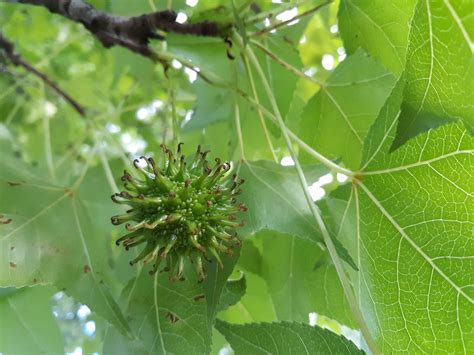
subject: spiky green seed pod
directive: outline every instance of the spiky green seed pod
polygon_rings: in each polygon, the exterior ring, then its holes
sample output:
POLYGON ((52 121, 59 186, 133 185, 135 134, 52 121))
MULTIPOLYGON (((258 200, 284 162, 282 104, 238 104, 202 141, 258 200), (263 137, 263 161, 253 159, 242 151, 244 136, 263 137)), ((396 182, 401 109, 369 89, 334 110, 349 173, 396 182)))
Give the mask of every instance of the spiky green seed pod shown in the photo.
POLYGON ((132 207, 125 214, 113 216, 111 220, 115 226, 124 223, 128 233, 117 240, 116 245, 122 244, 126 250, 139 245, 145 246, 136 258, 130 261, 131 266, 139 261, 154 262, 150 275, 156 273, 162 261, 166 261, 165 271, 169 271, 171 279, 182 279, 185 262, 189 259, 194 265, 202 281, 205 277, 204 260, 215 259, 223 267, 219 253, 232 254, 232 246, 241 244, 234 229, 244 224, 236 221, 236 214, 248 210, 243 203, 238 204, 236 198, 242 191, 238 188, 244 181, 238 181, 236 174, 230 174, 231 165, 216 158, 215 165, 211 168, 206 158, 209 151, 201 151, 200 145, 193 160, 187 162, 181 151, 182 142, 177 148, 177 157, 162 144, 162 162, 156 162, 151 158, 142 157, 133 163, 142 178, 136 178, 125 170, 122 179, 126 191, 112 195, 112 201, 132 207))

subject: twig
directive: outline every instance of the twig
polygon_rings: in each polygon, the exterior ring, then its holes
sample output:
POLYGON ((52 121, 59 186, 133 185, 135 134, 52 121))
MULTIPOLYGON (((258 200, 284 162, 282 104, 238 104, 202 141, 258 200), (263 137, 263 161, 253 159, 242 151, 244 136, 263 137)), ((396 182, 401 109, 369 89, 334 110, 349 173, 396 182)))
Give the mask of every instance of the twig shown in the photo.
POLYGON ((76 101, 56 84, 45 74, 41 72, 36 69, 23 59, 20 55, 15 52, 13 43, 9 42, 0 32, 0 48, 3 49, 7 57, 13 65, 22 67, 34 75, 40 78, 45 84, 51 88, 58 94, 66 100, 81 116, 85 117, 85 109, 76 101))
POLYGON ((300 2, 297 5, 292 2, 279 4, 279 6, 268 11, 261 12, 259 11, 255 11, 256 15, 250 17, 243 21, 246 26, 254 24, 262 21, 266 19, 267 18, 269 19, 274 18, 283 12, 295 7, 295 6, 299 6, 304 5, 304 4, 309 2, 311 0, 304 0, 300 2))
POLYGON ((325 88, 325 84, 317 79, 309 76, 300 70, 294 67, 290 64, 283 60, 272 52, 266 47, 260 43, 254 40, 250 40, 250 43, 254 45, 264 53, 271 59, 282 66, 289 71, 298 76, 305 79, 310 81, 319 86, 323 89, 325 88))
POLYGON ((294 17, 290 19, 280 22, 277 23, 271 26, 265 28, 259 31, 254 32, 250 36, 252 37, 259 36, 277 29, 290 23, 301 18, 311 14, 317 11, 323 7, 333 2, 333 0, 330 0, 311 9, 307 11, 297 15, 294 17))

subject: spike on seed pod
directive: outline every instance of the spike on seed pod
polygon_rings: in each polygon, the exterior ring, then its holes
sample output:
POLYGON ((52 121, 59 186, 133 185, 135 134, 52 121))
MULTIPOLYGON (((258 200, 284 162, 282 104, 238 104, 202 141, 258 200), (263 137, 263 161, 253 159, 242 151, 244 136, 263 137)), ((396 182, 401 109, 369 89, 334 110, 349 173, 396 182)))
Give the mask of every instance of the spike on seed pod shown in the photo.
POLYGON ((170 273, 169 280, 182 280, 186 269, 185 263, 193 263, 200 282, 206 278, 205 262, 215 262, 222 268, 221 254, 232 254, 232 248, 241 244, 234 230, 243 224, 236 220, 236 214, 248 210, 243 203, 236 204, 236 199, 242 190, 236 188, 242 184, 243 180, 238 180, 236 174, 228 174, 233 165, 216 158, 213 168, 206 159, 209 153, 198 146, 194 159, 188 159, 182 153, 183 143, 180 143, 174 153, 163 144, 161 146, 161 156, 154 158, 141 157, 132 162, 138 174, 132 174, 125 170, 121 179, 126 190, 111 196, 115 203, 128 205, 127 213, 111 217, 112 223, 116 225, 124 223, 127 233, 116 241, 116 245, 121 245, 127 250, 137 246, 141 249, 136 258, 130 261, 131 266, 140 262, 151 263, 150 275, 165 271, 170 273), (159 271, 161 261, 166 263, 164 269, 159 271))

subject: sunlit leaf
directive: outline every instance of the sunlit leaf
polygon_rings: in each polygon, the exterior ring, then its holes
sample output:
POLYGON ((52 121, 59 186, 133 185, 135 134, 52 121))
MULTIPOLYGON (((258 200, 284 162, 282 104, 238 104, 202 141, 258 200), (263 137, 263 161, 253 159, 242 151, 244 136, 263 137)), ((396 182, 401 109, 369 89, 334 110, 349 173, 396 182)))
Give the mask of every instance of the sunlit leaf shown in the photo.
POLYGON ((472 12, 472 4, 468 1, 446 1, 420 1, 414 15, 410 32, 406 71, 407 84, 405 88, 400 120, 394 145, 397 147, 412 137, 431 128, 456 120, 461 120, 470 128, 474 128, 474 107, 472 96, 474 77, 474 48, 471 16, 472 12))
POLYGON ((337 274, 326 253, 322 251, 320 247, 296 237, 267 232, 263 234, 262 276, 266 282, 276 311, 278 320, 308 322, 310 312, 315 312, 335 320, 342 324, 354 327, 355 323, 352 319, 337 274))
POLYGON ((322 153, 334 159, 341 158, 345 165, 351 168, 357 168, 361 158, 363 142, 373 122, 395 83, 395 77, 379 64, 369 57, 363 51, 359 50, 339 65, 329 78, 326 85, 309 101, 303 113, 300 129, 301 137, 310 145, 322 153))
POLYGON ((332 213, 337 216, 334 230, 350 249, 359 266, 359 273, 351 273, 364 316, 374 337, 384 352, 403 351, 414 352, 451 351, 463 353, 473 348, 472 335, 472 285, 474 245, 471 238, 474 221, 474 201, 472 197, 472 173, 469 169, 472 165, 474 146, 472 137, 461 124, 453 124, 429 131, 392 153, 388 153, 396 131, 396 121, 399 114, 402 97, 403 85, 399 83, 382 111, 368 138, 362 170, 345 207, 335 208, 337 201, 332 201, 332 213))
MULTIPOLYGON (((301 186, 298 181, 296 170, 292 167, 286 167, 270 162, 263 161, 259 162, 244 162, 240 169, 240 176, 247 181, 242 200, 249 209, 243 216, 246 222, 240 233, 244 236, 248 236, 263 230, 271 230, 296 236, 302 239, 321 245, 322 241, 319 228, 316 223, 305 198, 301 186)), ((338 252, 344 260, 354 267, 356 267, 344 248, 335 240, 338 252)), ((307 167, 308 176, 322 175, 326 169, 321 166, 307 167)))
POLYGON ((364 49, 383 65, 397 75, 401 73, 405 66, 405 61, 408 44, 408 38, 410 27, 410 23, 417 0, 395 0, 397 1, 371 0, 358 1, 352 0, 342 0, 340 5, 338 17, 339 19, 339 29, 346 49, 349 54, 353 53, 360 47, 364 49))
POLYGON ((344 338, 329 331, 316 327, 312 327, 306 324, 285 322, 275 323, 256 323, 245 325, 234 325, 220 321, 216 321, 216 328, 224 335, 231 345, 236 354, 266 354, 287 353, 310 354, 325 354, 329 353, 344 354, 352 354, 363 353, 352 343, 344 338))

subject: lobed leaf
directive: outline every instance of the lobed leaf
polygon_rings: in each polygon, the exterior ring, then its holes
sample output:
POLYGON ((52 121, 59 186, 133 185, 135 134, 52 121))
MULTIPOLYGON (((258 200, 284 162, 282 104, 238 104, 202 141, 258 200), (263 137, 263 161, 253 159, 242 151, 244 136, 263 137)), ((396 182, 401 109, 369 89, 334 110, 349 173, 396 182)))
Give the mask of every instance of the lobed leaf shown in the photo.
POLYGON ((435 127, 454 121, 462 120, 471 131, 474 126, 474 106, 471 93, 473 88, 472 84, 474 80, 474 50, 472 25, 469 20, 472 13, 472 4, 468 1, 419 1, 411 25, 405 74, 407 82, 405 89, 397 134, 393 147, 398 147, 410 138, 435 127))
POLYGON ((278 323, 253 323, 242 325, 235 325, 221 321, 216 321, 216 328, 224 335, 231 345, 236 354, 276 354, 280 353, 287 354, 291 353, 302 354, 364 354, 355 345, 341 336, 339 336, 327 330, 299 323, 282 322, 278 323))
POLYGON ((341 200, 332 199, 333 228, 346 243, 359 267, 359 273, 350 273, 365 318, 374 337, 380 345, 382 352, 432 352, 449 351, 469 353, 474 346, 473 339, 472 311, 474 275, 472 230, 474 223, 474 201, 472 191, 472 173, 474 146, 472 137, 461 123, 448 125, 426 132, 390 154, 390 148, 396 133, 396 125, 403 93, 403 82, 400 81, 381 112, 368 137, 362 167, 345 207, 340 206, 341 200))
POLYGON ((408 37, 410 29, 410 23, 417 0, 393 0, 388 2, 383 0, 342 0, 339 7, 338 20, 339 29, 347 52, 351 54, 356 52, 358 48, 362 48, 381 64, 398 76, 402 73, 405 67, 407 49, 408 45, 408 37))
POLYGON ((325 85, 308 103, 303 113, 300 128, 300 137, 319 152, 333 159, 341 159, 344 164, 350 168, 354 169, 358 167, 361 158, 363 142, 378 113, 389 95, 395 83, 395 79, 393 75, 361 50, 359 50, 341 63, 330 76, 325 85))

